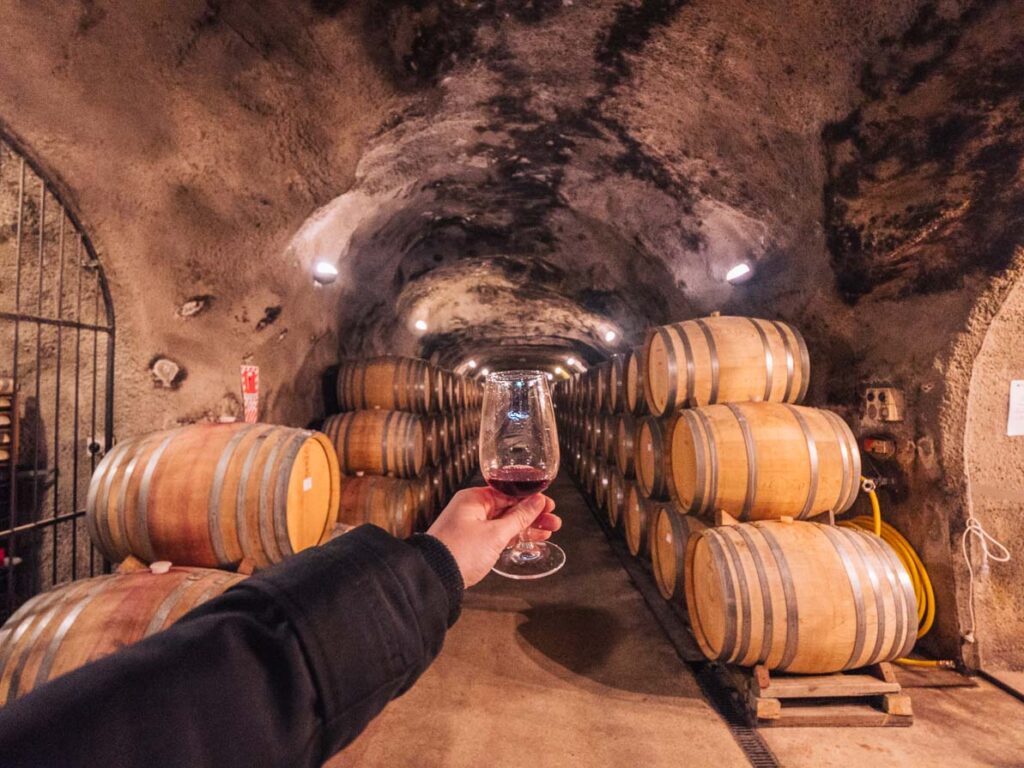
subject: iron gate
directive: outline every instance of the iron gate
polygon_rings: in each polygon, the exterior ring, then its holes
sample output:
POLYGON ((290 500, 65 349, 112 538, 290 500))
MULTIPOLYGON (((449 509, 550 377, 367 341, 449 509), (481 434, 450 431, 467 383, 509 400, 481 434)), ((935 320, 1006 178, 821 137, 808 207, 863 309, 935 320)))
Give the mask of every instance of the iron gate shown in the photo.
POLYGON ((0 547, 3 551, 0 569, 0 622, 27 598, 58 583, 96 574, 109 568, 88 539, 83 520, 89 480, 96 463, 112 442, 113 412, 114 317, 108 285, 93 247, 74 215, 34 161, 8 136, 0 131, 0 547))

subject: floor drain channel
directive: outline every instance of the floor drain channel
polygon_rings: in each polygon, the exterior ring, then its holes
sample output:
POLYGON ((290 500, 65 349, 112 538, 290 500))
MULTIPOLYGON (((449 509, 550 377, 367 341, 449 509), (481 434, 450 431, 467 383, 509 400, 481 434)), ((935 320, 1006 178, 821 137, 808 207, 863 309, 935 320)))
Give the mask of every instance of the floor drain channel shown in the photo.
POLYGON ((681 616, 661 597, 651 577, 628 551, 624 543, 613 535, 607 520, 577 484, 577 490, 608 539, 612 549, 682 660, 689 666, 705 697, 726 724, 733 737, 745 754, 753 768, 780 768, 780 763, 757 730, 749 726, 733 696, 732 689, 726 685, 700 652, 681 616))

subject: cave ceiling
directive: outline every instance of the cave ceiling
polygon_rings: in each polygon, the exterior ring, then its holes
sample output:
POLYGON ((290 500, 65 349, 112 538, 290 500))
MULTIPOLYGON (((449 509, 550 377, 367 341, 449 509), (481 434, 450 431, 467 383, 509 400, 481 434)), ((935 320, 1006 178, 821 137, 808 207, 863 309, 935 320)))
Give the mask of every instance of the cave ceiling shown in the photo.
POLYGON ((572 355, 590 363, 640 342, 645 326, 708 312, 797 303, 823 289, 850 303, 876 290, 881 297, 934 290, 967 269, 1004 267, 1021 234, 1020 191, 1022 37, 1014 4, 792 3, 783 24, 773 3, 638 1, 383 2, 368 17, 381 62, 403 88, 404 100, 365 149, 352 188, 316 215, 317 229, 337 235, 312 247, 302 229, 291 244, 300 259, 326 258, 337 263, 349 288, 341 311, 352 332, 346 352, 390 350, 425 354, 453 367, 474 358, 493 366, 554 365, 572 355), (730 267, 749 264, 762 285, 744 289, 724 281, 730 267), (965 257, 966 244, 989 241, 985 253, 965 257), (993 210, 980 203, 995 197, 1005 204, 993 210))

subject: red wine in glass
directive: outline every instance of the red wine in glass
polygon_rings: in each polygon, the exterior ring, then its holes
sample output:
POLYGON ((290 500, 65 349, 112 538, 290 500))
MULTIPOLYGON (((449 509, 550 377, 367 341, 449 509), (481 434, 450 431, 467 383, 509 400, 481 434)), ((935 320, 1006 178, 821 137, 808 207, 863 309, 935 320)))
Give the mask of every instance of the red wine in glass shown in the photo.
POLYGON ((539 468, 522 465, 512 465, 488 470, 486 481, 493 489, 507 496, 518 498, 525 498, 544 491, 551 484, 551 479, 547 472, 539 468))

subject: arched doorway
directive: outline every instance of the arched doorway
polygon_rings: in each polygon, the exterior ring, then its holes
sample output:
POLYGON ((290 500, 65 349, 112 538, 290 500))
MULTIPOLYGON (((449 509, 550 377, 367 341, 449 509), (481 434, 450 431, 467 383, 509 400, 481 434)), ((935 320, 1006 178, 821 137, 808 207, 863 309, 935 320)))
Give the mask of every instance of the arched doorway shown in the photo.
POLYGON ((14 140, 0 132, 0 549, 0 621, 6 618, 24 599, 57 583, 93 575, 106 567, 85 531, 84 511, 92 469, 112 442, 114 335, 114 316, 107 282, 93 246, 60 194, 38 165, 14 140))

